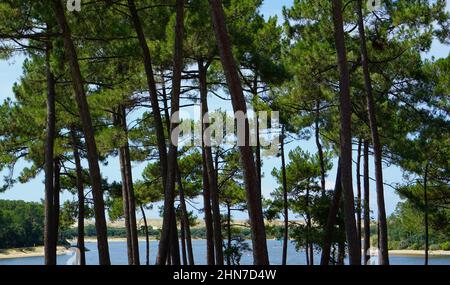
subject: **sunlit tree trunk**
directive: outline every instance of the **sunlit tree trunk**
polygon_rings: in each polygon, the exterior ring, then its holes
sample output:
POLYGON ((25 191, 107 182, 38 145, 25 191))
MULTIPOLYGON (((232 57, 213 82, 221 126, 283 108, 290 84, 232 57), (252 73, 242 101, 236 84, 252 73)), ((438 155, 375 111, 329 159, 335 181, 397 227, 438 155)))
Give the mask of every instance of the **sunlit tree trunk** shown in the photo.
POLYGON ((103 191, 101 183, 101 176, 98 161, 98 156, 92 123, 90 111, 85 92, 83 79, 81 73, 77 57, 77 53, 72 39, 71 32, 65 14, 64 9, 60 0, 52 0, 54 12, 62 33, 66 55, 69 61, 69 67, 70 71, 79 113, 81 120, 87 148, 87 155, 93 195, 97 237, 97 244, 99 256, 99 263, 102 265, 109 265, 110 263, 104 202, 103 197, 103 191))
POLYGON ((367 100, 367 107, 371 132, 374 152, 376 184, 377 194, 379 228, 380 232, 379 240, 380 244, 379 245, 380 249, 379 260, 380 265, 389 265, 388 237, 388 233, 386 213, 384 197, 384 191, 382 161, 382 148, 379 135, 373 91, 368 62, 368 57, 365 33, 364 21, 362 9, 362 0, 358 0, 357 3, 358 23, 360 39, 361 59, 364 77, 367 100))
MULTIPOLYGON (((269 261, 264 220, 262 210, 262 195, 258 188, 257 173, 253 152, 249 142, 249 123, 247 118, 245 124, 246 135, 245 142, 245 146, 239 146, 244 174, 245 188, 246 186, 248 212, 251 226, 254 263, 256 265, 268 265, 269 261)), ((212 13, 213 24, 218 45, 223 68, 225 73, 232 101, 233 108, 235 112, 242 112, 247 115, 247 108, 235 60, 233 56, 231 44, 226 26, 225 17, 221 0, 209 0, 212 13)))
POLYGON ((352 133, 351 126, 352 108, 350 94, 350 82, 344 32, 342 10, 342 0, 332 0, 333 16, 333 20, 335 32, 335 39, 338 58, 338 64, 340 79, 340 95, 339 100, 340 104, 341 124, 340 147, 341 170, 343 194, 345 222, 345 227, 349 251, 349 259, 351 265, 361 265, 361 253, 357 235, 352 178, 352 133))

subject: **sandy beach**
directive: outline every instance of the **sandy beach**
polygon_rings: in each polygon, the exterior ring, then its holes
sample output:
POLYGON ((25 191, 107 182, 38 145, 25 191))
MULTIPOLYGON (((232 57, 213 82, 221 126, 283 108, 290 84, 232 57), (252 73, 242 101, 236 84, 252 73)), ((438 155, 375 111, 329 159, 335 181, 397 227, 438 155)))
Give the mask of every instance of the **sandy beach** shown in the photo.
MULTIPOLYGON (((11 259, 18 258, 35 257, 39 257, 44 256, 44 249, 43 245, 38 247, 19 248, 17 249, 0 249, 0 259, 11 259)), ((63 255, 68 253, 71 251, 62 246, 57 248, 57 254, 59 255, 63 255)))

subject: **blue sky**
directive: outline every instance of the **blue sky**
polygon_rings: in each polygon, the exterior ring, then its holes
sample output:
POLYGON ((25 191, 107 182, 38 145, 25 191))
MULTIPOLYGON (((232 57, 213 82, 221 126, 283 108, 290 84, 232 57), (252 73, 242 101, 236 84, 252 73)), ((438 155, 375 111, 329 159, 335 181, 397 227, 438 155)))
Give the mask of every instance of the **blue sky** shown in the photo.
MULTIPOLYGON (((17 56, 7 61, 0 61, 0 100, 13 96, 11 90, 13 83, 19 79, 22 73, 22 68, 23 56, 17 56)), ((6 192, 0 194, 0 199, 17 199, 29 201, 38 201, 43 198, 44 191, 42 182, 44 177, 41 175, 27 184, 17 185, 12 189, 6 192)), ((274 167, 280 168, 280 161, 276 158, 265 158, 263 170, 265 176, 263 180, 263 194, 267 197, 271 191, 278 186, 270 174, 274 167)), ((266 0, 261 11, 265 16, 280 15, 283 6, 290 6, 294 0, 266 0)), ((111 158, 107 167, 102 167, 102 174, 107 177, 109 181, 120 181, 119 164, 117 158, 111 158)), ((384 168, 385 180, 386 183, 394 184, 402 182, 402 173, 398 168, 394 167, 384 168)), ((393 189, 386 187, 385 191, 386 199, 386 203, 388 214, 393 212, 399 200, 393 189)), ((287 146, 287 152, 299 146, 312 153, 316 152, 315 144, 311 141, 302 141, 292 143, 287 146)), ((425 56, 444 57, 448 55, 450 50, 449 46, 445 46, 434 43, 431 53, 425 56)), ((136 164, 133 168, 134 178, 139 179, 145 164, 136 164)), ((330 173, 327 179, 327 185, 330 189, 334 185, 336 166, 330 173)), ((375 186, 372 182, 371 189, 371 208, 375 210, 376 204, 375 186)), ((211 100, 212 103, 210 109, 214 109, 222 106, 224 102, 218 103, 211 100)), ((149 211, 150 217, 157 217, 157 211, 149 211)), ((68 194, 64 194, 62 198, 71 200, 73 197, 68 194)), ((17 168, 17 173, 24 165, 22 162, 17 168)), ((446 2, 449 9, 450 0, 446 2)), ((371 169, 371 174, 373 178, 373 169, 371 169)), ((240 218, 247 218, 243 214, 240 218)))

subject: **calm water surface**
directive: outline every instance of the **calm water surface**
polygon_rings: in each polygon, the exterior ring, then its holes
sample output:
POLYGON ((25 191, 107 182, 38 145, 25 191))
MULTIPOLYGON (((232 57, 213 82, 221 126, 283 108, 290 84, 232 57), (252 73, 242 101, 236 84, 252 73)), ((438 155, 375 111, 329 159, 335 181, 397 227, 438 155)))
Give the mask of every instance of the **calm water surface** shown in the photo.
MULTIPOLYGON (((109 246, 112 265, 126 265, 128 261, 127 259, 126 246, 126 242, 111 242, 109 246)), ((282 244, 280 241, 268 240, 268 247, 271 264, 276 265, 281 264, 282 248, 282 244)), ((423 256, 391 256, 390 259, 392 265, 424 265, 424 260, 423 256)), ((44 261, 43 257, 30 257, 28 258, 21 258, 0 260, 0 265, 42 265, 44 261)), ((195 260, 196 264, 201 265, 205 264, 206 248, 206 242, 203 240, 193 240, 193 249, 195 256, 195 260)), ((306 261, 304 252, 297 252, 293 244, 289 244, 288 251, 288 264, 293 265, 306 265, 306 261)), ((90 251, 86 253, 86 257, 88 265, 94 265, 98 264, 98 255, 96 243, 86 243, 86 246, 90 251)), ((443 257, 430 257, 430 264, 435 265, 450 265, 450 256, 443 257)), ((252 252, 245 252, 241 261, 241 265, 251 265, 253 261, 252 252)), ((151 265, 155 260, 158 242, 152 240, 150 250, 151 265)), ((140 242, 140 253, 141 263, 145 265, 145 242, 140 242)), ((65 265, 72 255, 63 255, 58 257, 58 264, 65 265)), ((321 257, 317 255, 315 262, 318 263, 321 257)))

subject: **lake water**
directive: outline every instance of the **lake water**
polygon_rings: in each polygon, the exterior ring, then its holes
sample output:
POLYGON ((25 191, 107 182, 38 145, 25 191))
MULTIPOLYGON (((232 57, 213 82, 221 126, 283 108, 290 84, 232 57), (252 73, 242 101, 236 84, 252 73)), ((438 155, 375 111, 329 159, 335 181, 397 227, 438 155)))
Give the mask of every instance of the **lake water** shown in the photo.
MULTIPOLYGON (((110 242, 110 255, 112 264, 117 265, 126 265, 128 261, 127 259, 126 246, 126 242, 110 242)), ((274 240, 268 240, 268 247, 271 265, 280 265, 282 254, 282 242, 274 240)), ((424 265, 424 256, 391 256, 390 261, 392 265, 424 265)), ((0 261, 0 265, 43 265, 44 261, 43 257, 30 257, 28 258, 6 259, 0 261)), ((206 242, 203 240, 193 240, 193 248, 196 264, 201 265, 205 264, 206 248, 206 242)), ((297 252, 293 244, 289 244, 288 251, 288 264, 293 265, 306 265, 305 252, 297 252)), ((91 251, 86 252, 86 257, 88 265, 94 265, 98 264, 98 255, 96 243, 86 243, 86 247, 91 251)), ((430 257, 430 265, 450 265, 450 255, 443 257, 430 257)), ((252 252, 245 252, 241 261, 241 265, 251 265, 253 261, 252 252)), ((151 264, 153 264, 156 256, 158 243, 152 240, 150 251, 151 264)), ((145 242, 140 242, 140 252, 141 264, 145 264, 145 242)), ((63 255, 58 257, 58 264, 65 265, 72 255, 63 255)), ((316 264, 320 261, 320 256, 317 255, 315 259, 316 264)))

